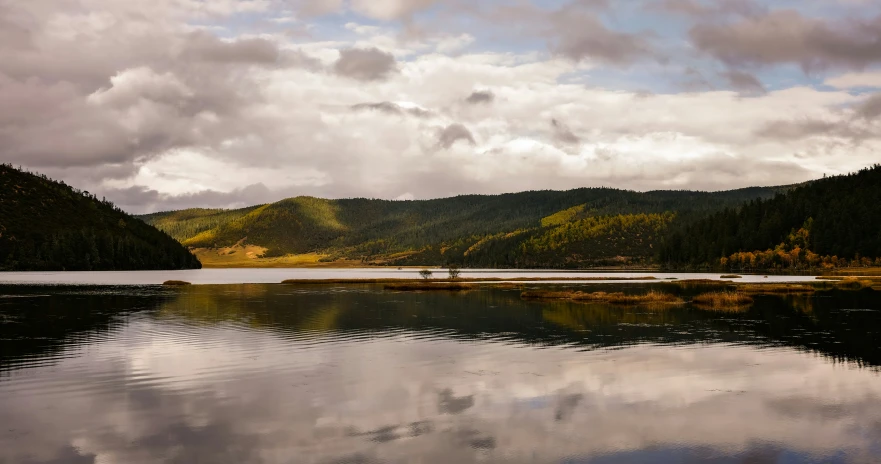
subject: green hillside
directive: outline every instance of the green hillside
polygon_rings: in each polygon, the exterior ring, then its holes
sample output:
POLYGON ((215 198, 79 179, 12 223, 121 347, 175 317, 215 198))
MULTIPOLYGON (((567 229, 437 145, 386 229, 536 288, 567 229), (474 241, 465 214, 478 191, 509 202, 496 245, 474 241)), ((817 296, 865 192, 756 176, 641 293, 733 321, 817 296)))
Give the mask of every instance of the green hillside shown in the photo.
POLYGON ((139 216, 140 219, 162 230, 175 239, 182 242, 205 232, 210 231, 218 227, 248 214, 259 206, 234 210, 197 208, 178 211, 163 212, 139 216))
POLYGON ((740 269, 803 268, 881 265, 881 164, 850 175, 826 178, 812 182, 766 200, 752 201, 740 208, 728 208, 671 232, 659 248, 659 258, 662 263, 675 267, 682 266, 740 269))
POLYGON ((426 201, 397 201, 358 199, 327 200, 309 197, 290 198, 276 203, 238 210, 186 210, 141 216, 144 220, 169 233, 189 247, 214 249, 242 243, 266 248, 265 258, 319 252, 325 260, 350 259, 396 265, 438 265, 569 268, 611 264, 645 264, 651 262, 659 239, 674 223, 693 220, 707 213, 759 198, 769 198, 786 187, 774 188, 753 188, 722 192, 658 191, 642 193, 605 188, 585 188, 566 191, 534 191, 500 195, 468 195, 426 201))
POLYGON ((17 170, 8 165, 0 165, 0 270, 129 270, 152 269, 185 269, 202 267, 195 256, 171 237, 138 219, 128 215, 108 202, 96 198, 88 192, 80 192, 60 182, 56 182, 45 177, 17 170))

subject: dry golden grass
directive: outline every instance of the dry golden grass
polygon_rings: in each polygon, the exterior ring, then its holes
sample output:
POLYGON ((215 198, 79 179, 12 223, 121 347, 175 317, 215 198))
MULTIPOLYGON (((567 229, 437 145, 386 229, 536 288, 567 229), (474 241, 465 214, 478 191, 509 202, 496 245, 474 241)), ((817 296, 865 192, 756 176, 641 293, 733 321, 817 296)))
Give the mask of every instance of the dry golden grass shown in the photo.
POLYGON ((267 248, 251 245, 234 245, 236 246, 215 249, 197 248, 192 251, 202 263, 204 268, 317 268, 321 267, 334 268, 343 268, 366 267, 362 262, 354 260, 320 261, 328 256, 314 253, 281 256, 283 257, 266 258, 262 257, 267 248))
POLYGON ((470 284, 455 282, 443 282, 439 283, 427 282, 415 282, 413 283, 390 283, 384 285, 384 289, 388 290, 403 291, 461 291, 470 290, 475 288, 474 284, 470 284))
POLYGON ((712 290, 723 290, 729 288, 732 284, 731 282, 718 280, 704 279, 687 279, 685 280, 679 280, 667 282, 664 285, 673 285, 681 289, 712 290))
POLYGON ((715 285, 727 285, 727 283, 716 280, 708 279, 686 279, 682 280, 678 280, 674 282, 669 282, 672 284, 682 286, 686 286, 715 285))
POLYGON ((864 280, 876 282, 881 282, 881 276, 873 276, 851 275, 822 275, 815 278, 821 280, 842 281, 845 280, 864 280))
POLYGON ((750 294, 804 294, 813 293, 817 290, 812 285, 792 284, 743 284, 736 287, 737 291, 740 292, 750 294))
POLYGON ((167 280, 169 281, 165 281, 162 285, 169 286, 187 286, 192 284, 189 282, 177 280, 167 280))
POLYGON ((693 298, 692 302, 699 307, 703 309, 726 310, 746 308, 754 302, 753 298, 744 294, 732 292, 711 292, 699 295, 693 298))
POLYGON ((507 289, 521 289, 524 287, 524 283, 508 282, 500 282, 498 283, 489 283, 483 286, 488 288, 507 289))
POLYGON ((831 271, 823 276, 849 276, 870 277, 881 278, 881 267, 862 267, 858 268, 843 268, 831 271))
POLYGON ((526 291, 520 294, 522 299, 536 299, 545 300, 552 299, 561 300, 584 301, 599 302, 620 305, 655 304, 680 304, 685 303, 681 299, 674 295, 662 292, 652 291, 645 294, 637 294, 631 295, 618 292, 613 293, 601 292, 559 291, 526 291))
POLYGON ((602 295, 608 295, 604 292, 585 293, 580 291, 525 291, 521 293, 521 298, 528 299, 578 299, 585 300, 602 295))
POLYGON ((584 277, 558 278, 490 278, 459 278, 455 280, 443 279, 433 279, 427 280, 419 278, 367 278, 345 279, 288 279, 281 282, 284 284, 374 284, 444 282, 477 283, 498 283, 503 284, 508 283, 512 284, 536 282, 579 281, 631 280, 654 280, 654 277, 628 278, 584 277))
POLYGON ((872 280, 863 278, 857 279, 851 279, 850 278, 835 282, 835 288, 846 290, 860 290, 866 288, 871 288, 879 283, 872 280))

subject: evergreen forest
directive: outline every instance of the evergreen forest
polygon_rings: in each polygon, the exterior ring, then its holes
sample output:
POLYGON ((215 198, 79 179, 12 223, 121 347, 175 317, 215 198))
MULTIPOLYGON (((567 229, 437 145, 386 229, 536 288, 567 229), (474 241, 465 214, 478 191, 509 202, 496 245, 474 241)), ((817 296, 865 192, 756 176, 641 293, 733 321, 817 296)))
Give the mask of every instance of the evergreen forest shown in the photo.
POLYGON ((826 178, 802 185, 770 198, 752 200, 738 207, 729 207, 671 230, 659 247, 658 262, 671 268, 718 268, 734 270, 777 269, 802 269, 881 266, 881 164, 851 174, 826 178))
POLYGON ((566 191, 532 191, 499 195, 466 195, 442 199, 415 201, 394 201, 367 199, 328 200, 310 197, 296 197, 270 204, 235 210, 190 209, 142 216, 145 221, 167 232, 187 246, 201 250, 229 247, 238 244, 256 245, 265 249, 263 257, 269 258, 317 252, 323 261, 352 260, 366 264, 401 265, 457 265, 462 267, 525 268, 580 268, 604 266, 645 266, 655 263, 658 244, 673 226, 698 220, 710 213, 737 206, 754 199, 768 199, 790 187, 743 189, 723 192, 657 191, 643 193, 606 188, 585 188, 566 191))
POLYGON ((9 271, 54 270, 160 270, 201 268, 200 262, 189 250, 167 234, 126 213, 109 202, 41 175, 29 173, 5 164, 0 164, 0 270, 9 271))

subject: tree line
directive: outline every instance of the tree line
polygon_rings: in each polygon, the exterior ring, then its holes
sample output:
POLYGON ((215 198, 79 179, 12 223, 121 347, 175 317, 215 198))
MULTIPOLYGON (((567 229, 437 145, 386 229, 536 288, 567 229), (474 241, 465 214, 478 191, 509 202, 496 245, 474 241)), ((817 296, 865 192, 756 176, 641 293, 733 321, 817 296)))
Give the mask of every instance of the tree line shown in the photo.
POLYGON ((881 166, 875 165, 852 174, 821 179, 768 199, 750 201, 738 208, 727 208, 672 230, 661 243, 657 261, 669 267, 768 269, 807 268, 876 265, 881 257, 881 166))
POLYGON ((198 268, 202 265, 192 253, 167 234, 125 213, 111 202, 42 175, 30 173, 3 163, 0 167, 0 270, 14 271, 33 270, 117 270, 198 268))

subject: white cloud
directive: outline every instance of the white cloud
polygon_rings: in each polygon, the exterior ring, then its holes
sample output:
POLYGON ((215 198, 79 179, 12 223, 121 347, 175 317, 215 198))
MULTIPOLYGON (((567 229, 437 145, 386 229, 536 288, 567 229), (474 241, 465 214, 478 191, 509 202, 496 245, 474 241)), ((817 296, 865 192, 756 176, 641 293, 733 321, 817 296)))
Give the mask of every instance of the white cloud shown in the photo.
POLYGON ((437 53, 446 54, 454 53, 458 52, 474 42, 475 40, 474 36, 464 33, 460 35, 452 37, 446 37, 438 40, 435 49, 437 53))
MULTIPOLYGON (((76 186, 125 198, 127 208, 137 212, 177 203, 175 194, 198 202, 198 192, 234 195, 259 184, 263 195, 299 193, 334 197, 355 196, 395 198, 405 192, 417 199, 458 194, 606 185, 635 189, 676 188, 723 189, 759 184, 782 184, 856 169, 876 161, 881 133, 874 109, 846 90, 880 83, 878 72, 847 74, 828 79, 832 92, 795 85, 746 98, 732 91, 649 94, 617 89, 598 79, 606 68, 591 58, 578 62, 549 53, 555 43, 495 50, 475 26, 467 31, 413 19, 414 14, 432 7, 454 8, 452 3, 395 0, 351 3, 354 14, 367 15, 333 27, 317 23, 313 37, 266 34, 238 26, 230 15, 259 12, 269 19, 292 18, 311 26, 313 19, 302 2, 284 2, 284 8, 265 2, 162 0, 147 3, 104 0, 69 0, 82 8, 61 9, 48 0, 37 0, 4 6, 19 28, 5 27, 0 37, 0 105, 0 117, 0 138, 6 160, 59 176, 76 186), (399 18, 414 30, 396 27, 399 18)), ((499 10, 495 13, 533 39, 545 40, 545 26, 569 10, 499 10), (538 36, 529 16, 539 16, 538 36)), ((602 37, 571 37, 573 50, 602 37)), ((345 6, 328 2, 313 6, 328 12, 345 6)), ((578 15, 594 15, 594 10, 578 9, 578 15)))
POLYGON ((868 72, 849 73, 829 78, 824 81, 825 84, 840 89, 845 89, 862 87, 877 88, 881 88, 881 71, 872 71, 868 72))

